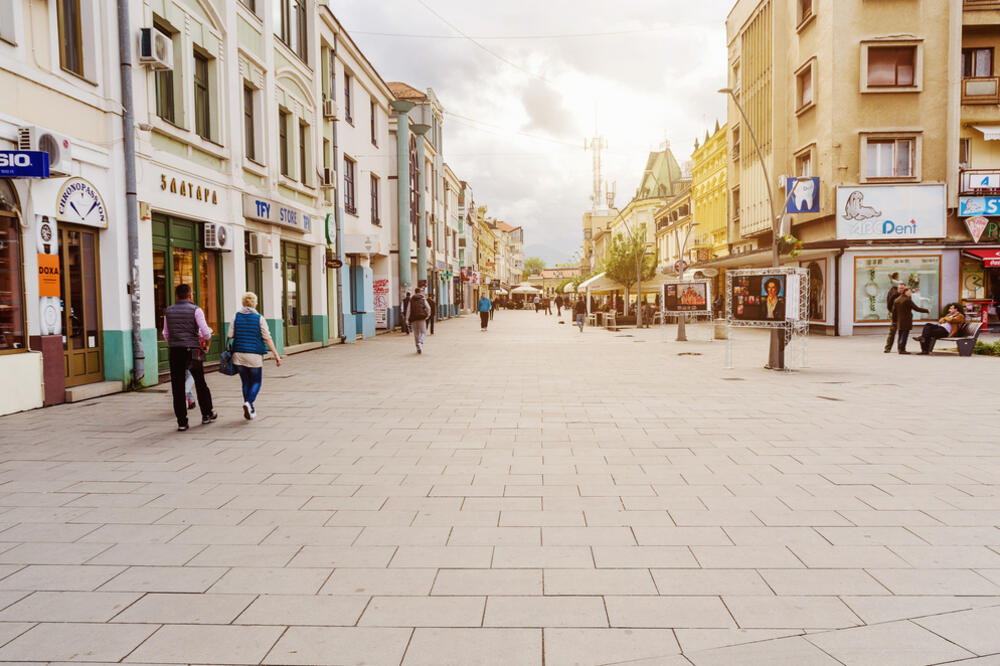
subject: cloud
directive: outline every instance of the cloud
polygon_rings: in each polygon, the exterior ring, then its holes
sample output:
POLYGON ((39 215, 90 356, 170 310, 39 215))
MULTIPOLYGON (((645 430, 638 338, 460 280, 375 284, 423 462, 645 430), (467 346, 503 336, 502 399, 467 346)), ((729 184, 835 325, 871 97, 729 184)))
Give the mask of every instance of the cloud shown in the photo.
POLYGON ((523 126, 524 132, 539 130, 558 137, 576 139, 580 133, 579 127, 573 115, 567 107, 563 95, 557 90, 547 83, 538 79, 533 79, 524 87, 521 99, 529 119, 523 126))

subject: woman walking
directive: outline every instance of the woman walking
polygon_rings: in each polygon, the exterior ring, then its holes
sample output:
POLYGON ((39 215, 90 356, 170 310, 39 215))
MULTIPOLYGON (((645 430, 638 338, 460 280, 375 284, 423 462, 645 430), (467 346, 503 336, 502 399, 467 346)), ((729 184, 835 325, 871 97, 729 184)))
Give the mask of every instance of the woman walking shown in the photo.
POLYGON ((242 383, 244 419, 253 420, 256 416, 254 404, 262 384, 263 357, 269 348, 275 359, 276 366, 280 367, 281 359, 275 347, 265 320, 255 309, 258 302, 257 296, 251 292, 246 292, 242 298, 242 308, 236 314, 228 336, 233 342, 233 361, 242 383))

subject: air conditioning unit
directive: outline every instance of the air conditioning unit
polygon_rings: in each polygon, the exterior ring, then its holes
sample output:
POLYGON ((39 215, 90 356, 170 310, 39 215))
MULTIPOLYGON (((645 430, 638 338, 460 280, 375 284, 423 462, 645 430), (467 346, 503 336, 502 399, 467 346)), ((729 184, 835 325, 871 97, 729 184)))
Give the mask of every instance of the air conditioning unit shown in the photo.
POLYGON ((232 235, 229 229, 225 225, 213 223, 205 223, 204 228, 204 249, 209 250, 228 251, 232 251, 232 235))
POLYGON ((71 142, 70 138, 44 129, 36 126, 23 126, 18 128, 18 150, 27 151, 42 151, 49 154, 50 177, 71 175, 72 158, 71 153, 71 142))
POLYGON ((247 232, 247 254, 251 256, 262 256, 261 245, 261 235, 255 232, 247 232))
POLYGON ((322 175, 320 185, 321 189, 332 189, 336 187, 336 172, 331 168, 327 167, 322 169, 322 175))
POLYGON ((339 109, 336 101, 329 98, 323 99, 323 115, 325 119, 336 120, 339 118, 339 109))
POLYGON ((155 28, 142 28, 140 31, 139 62, 154 70, 172 70, 174 66, 173 45, 171 38, 155 28))

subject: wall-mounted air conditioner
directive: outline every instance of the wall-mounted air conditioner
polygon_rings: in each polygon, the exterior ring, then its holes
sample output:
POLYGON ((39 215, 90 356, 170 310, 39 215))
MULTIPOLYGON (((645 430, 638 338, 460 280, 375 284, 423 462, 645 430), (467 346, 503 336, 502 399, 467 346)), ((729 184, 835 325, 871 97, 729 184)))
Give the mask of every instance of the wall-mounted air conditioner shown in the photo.
POLYGON ((232 251, 232 236, 231 232, 225 225, 213 223, 204 223, 204 236, 203 241, 204 249, 209 250, 228 251, 232 251))
POLYGON ((48 153, 49 157, 50 177, 70 176, 72 163, 71 148, 72 144, 69 137, 52 132, 36 126, 23 126, 18 128, 18 150, 27 151, 42 151, 48 153))
POLYGON ((170 37, 154 28, 140 28, 139 62, 154 70, 172 70, 174 66, 173 49, 173 43, 170 37))

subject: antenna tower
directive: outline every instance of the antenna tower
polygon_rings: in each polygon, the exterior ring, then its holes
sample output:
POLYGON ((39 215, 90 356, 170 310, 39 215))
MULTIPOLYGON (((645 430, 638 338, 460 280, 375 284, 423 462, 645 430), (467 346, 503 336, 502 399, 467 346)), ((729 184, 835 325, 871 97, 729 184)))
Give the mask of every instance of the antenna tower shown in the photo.
POLYGON ((605 195, 603 191, 604 180, 602 170, 602 152, 608 148, 608 143, 605 137, 601 136, 594 136, 593 138, 584 140, 584 151, 590 150, 593 154, 593 188, 591 196, 592 208, 595 211, 600 208, 605 195))

